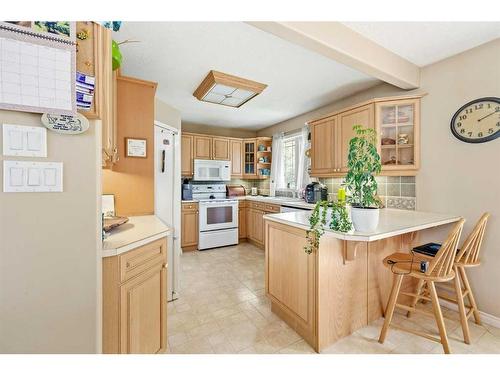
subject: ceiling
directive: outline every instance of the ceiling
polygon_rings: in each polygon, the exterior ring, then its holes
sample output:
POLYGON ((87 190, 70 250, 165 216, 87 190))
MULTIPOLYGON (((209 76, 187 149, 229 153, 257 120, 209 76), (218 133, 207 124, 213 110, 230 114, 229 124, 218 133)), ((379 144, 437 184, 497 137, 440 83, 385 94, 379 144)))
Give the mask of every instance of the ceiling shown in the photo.
POLYGON ((157 97, 181 111, 182 121, 219 126, 257 130, 299 115, 380 83, 379 81, 339 63, 241 22, 126 22, 113 38, 118 41, 133 39, 141 42, 122 45, 121 50, 123 55, 122 74, 158 82, 157 97), (263 83, 269 85, 262 93, 238 109, 199 101, 192 94, 211 69, 263 83))
POLYGON ((344 22, 344 24, 360 34, 411 62, 421 67, 431 64, 500 37, 500 22, 344 22))

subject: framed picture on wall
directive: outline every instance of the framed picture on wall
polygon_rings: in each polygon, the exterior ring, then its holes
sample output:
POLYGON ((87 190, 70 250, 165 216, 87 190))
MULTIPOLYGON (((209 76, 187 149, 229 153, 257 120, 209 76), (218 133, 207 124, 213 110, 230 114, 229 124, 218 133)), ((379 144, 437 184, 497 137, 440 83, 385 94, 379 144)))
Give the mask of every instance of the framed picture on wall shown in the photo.
POLYGON ((125 138, 125 156, 130 157, 134 157, 145 158, 147 157, 146 150, 147 144, 147 140, 142 138, 125 138))

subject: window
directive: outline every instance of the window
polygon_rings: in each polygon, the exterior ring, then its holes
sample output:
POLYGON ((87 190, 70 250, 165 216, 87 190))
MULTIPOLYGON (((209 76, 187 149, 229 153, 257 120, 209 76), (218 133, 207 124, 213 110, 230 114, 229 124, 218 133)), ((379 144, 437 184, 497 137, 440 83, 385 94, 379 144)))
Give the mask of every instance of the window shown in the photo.
POLYGON ((283 163, 283 171, 284 175, 283 182, 283 186, 279 186, 279 188, 284 189, 297 189, 297 185, 299 148, 299 135, 292 135, 284 138, 283 143, 283 153, 282 157, 283 163))

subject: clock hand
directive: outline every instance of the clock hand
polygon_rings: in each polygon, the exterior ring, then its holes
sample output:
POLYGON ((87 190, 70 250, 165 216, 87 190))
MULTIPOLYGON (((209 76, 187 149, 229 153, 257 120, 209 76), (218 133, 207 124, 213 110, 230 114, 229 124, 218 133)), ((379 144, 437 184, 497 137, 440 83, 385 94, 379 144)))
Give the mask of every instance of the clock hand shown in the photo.
POLYGON ((496 110, 492 112, 487 115, 486 115, 483 117, 477 120, 479 122, 488 117, 496 113, 497 112, 499 112, 499 110, 496 110))

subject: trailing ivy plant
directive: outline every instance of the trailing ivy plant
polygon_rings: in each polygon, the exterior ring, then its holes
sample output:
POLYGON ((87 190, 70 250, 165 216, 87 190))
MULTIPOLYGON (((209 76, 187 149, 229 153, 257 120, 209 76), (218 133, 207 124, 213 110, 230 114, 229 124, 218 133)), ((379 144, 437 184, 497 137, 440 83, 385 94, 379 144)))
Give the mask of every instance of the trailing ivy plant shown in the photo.
POLYGON ((377 139, 375 130, 371 128, 365 128, 360 125, 356 125, 352 128, 357 135, 349 141, 348 164, 348 172, 345 181, 347 187, 350 194, 347 201, 354 207, 364 208, 373 207, 379 207, 380 203, 376 195, 377 191, 377 184, 374 175, 380 173, 381 169, 381 165, 380 156, 377 151, 376 140, 377 139))
POLYGON ((327 216, 328 208, 332 208, 331 213, 331 218, 329 228, 336 231, 345 232, 352 230, 352 224, 349 217, 345 203, 338 202, 318 201, 315 206, 309 219, 310 228, 306 233, 306 238, 307 242, 304 249, 307 254, 311 254, 314 249, 318 248, 321 236, 324 234, 327 221, 327 216))

